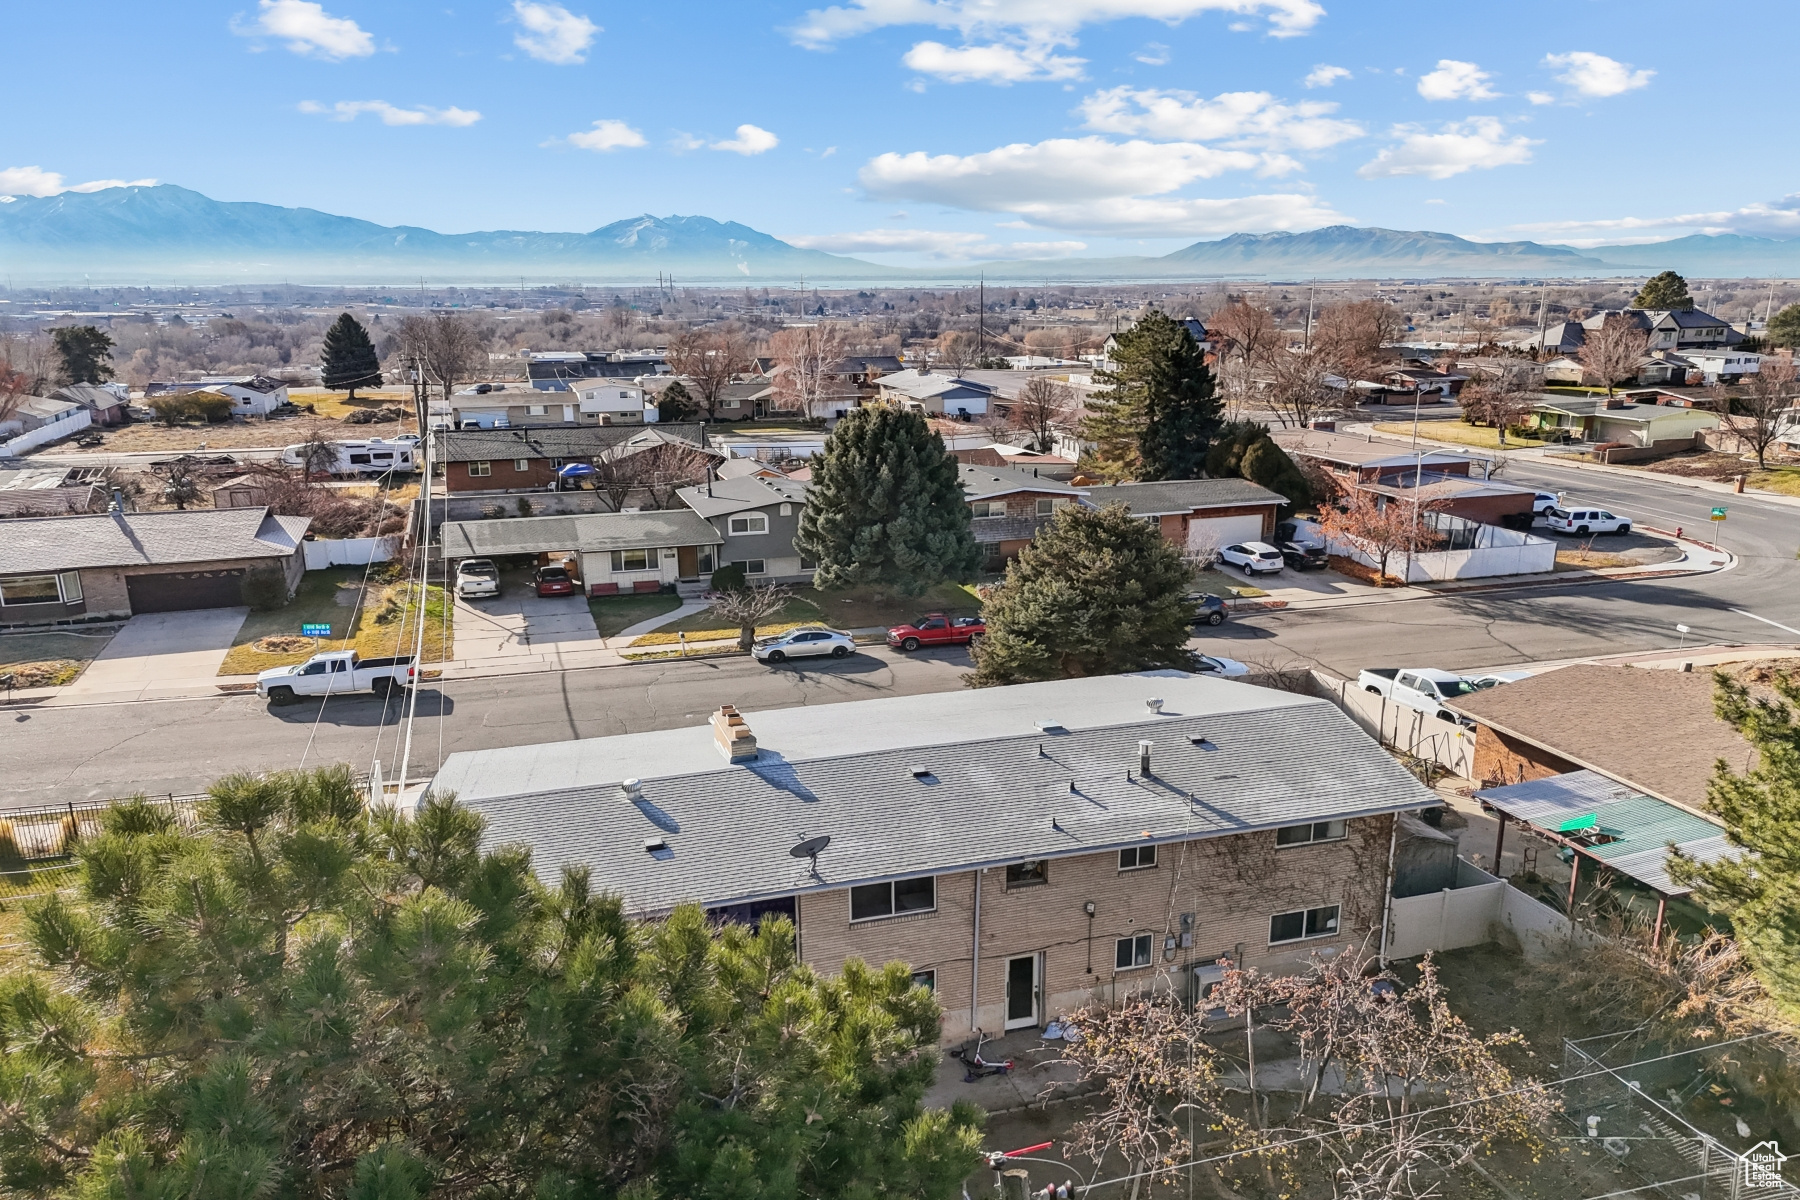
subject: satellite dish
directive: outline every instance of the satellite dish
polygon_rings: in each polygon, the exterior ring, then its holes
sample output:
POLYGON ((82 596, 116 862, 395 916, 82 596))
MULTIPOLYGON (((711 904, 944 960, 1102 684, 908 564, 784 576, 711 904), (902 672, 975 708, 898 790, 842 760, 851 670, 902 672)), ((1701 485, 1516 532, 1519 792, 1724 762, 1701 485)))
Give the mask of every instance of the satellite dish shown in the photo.
POLYGON ((790 849, 789 853, 791 857, 816 859, 819 853, 829 845, 832 839, 829 835, 822 835, 817 837, 809 838, 790 849))

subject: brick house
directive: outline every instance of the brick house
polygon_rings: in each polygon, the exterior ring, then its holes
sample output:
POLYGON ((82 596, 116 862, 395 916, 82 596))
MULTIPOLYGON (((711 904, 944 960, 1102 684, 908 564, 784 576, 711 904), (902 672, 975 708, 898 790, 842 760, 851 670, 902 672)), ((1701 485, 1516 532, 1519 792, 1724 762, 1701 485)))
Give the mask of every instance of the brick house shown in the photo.
POLYGON ((963 462, 958 468, 964 496, 972 511, 971 528, 977 543, 984 550, 987 569, 995 571, 1027 545, 1058 508, 1081 501, 1086 492, 1067 483, 1031 472, 1002 466, 992 467, 963 462))
POLYGON ((1265 540, 1273 534, 1279 509, 1287 499, 1248 480, 1220 479, 1124 483, 1088 489, 1086 503, 1096 506, 1123 502, 1134 516, 1156 523, 1167 541, 1182 547, 1194 546, 1209 538, 1218 547, 1245 540, 1265 540))
POLYGON ((253 602, 260 577, 274 576, 291 599, 305 570, 302 542, 311 518, 274 515, 260 507, 135 513, 121 512, 7 520, 0 542, 0 627, 116 619, 144 613, 236 606, 253 602))
POLYGON ((706 725, 562 743, 458 753, 447 759, 431 787, 452 793, 486 820, 484 846, 527 844, 540 879, 553 886, 566 866, 586 866, 642 918, 694 901, 720 919, 750 921, 777 912, 796 921, 799 958, 822 972, 837 972, 848 958, 906 961, 944 1007, 943 1037, 1042 1025, 1058 1014, 1144 990, 1193 997, 1225 955, 1271 971, 1299 967, 1311 952, 1376 943, 1382 929, 1395 813, 1432 806, 1436 799, 1328 701, 1169 671, 919 696, 893 697, 834 706, 830 722, 806 708, 744 714, 723 705, 706 725))
MULTIPOLYGON (((556 487, 558 471, 567 464, 591 464, 605 452, 644 432, 640 426, 556 426, 552 427, 435 431, 435 460, 443 464, 446 489, 452 494, 499 494, 548 490, 556 487)), ((704 446, 703 426, 697 423, 659 424, 657 432, 704 446)))

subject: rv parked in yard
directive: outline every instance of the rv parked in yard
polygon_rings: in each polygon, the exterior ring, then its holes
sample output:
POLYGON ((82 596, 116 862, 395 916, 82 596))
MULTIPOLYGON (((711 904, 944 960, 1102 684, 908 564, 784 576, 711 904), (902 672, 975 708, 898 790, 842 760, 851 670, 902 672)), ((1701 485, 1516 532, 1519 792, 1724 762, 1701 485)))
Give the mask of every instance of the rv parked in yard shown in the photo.
MULTIPOLYGON (((331 475, 357 475, 382 474, 392 471, 416 471, 415 445, 407 442, 370 439, 365 441, 339 441, 330 443, 333 453, 329 461, 310 463, 313 472, 331 475)), ((287 445, 280 460, 287 466, 304 469, 309 465, 306 458, 307 444, 287 445)))

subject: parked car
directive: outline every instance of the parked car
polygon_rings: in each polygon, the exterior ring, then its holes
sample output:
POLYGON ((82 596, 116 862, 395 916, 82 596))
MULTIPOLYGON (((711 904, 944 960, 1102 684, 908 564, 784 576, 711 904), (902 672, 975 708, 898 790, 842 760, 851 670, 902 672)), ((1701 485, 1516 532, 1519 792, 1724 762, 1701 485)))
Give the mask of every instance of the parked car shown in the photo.
POLYGON ((1477 690, 1486 690, 1507 683, 1514 682, 1531 677, 1531 672, 1521 671, 1491 673, 1469 678, 1470 684, 1477 690))
POLYGON ((455 577, 455 589, 458 596, 468 598, 497 596, 500 592, 498 569, 492 560, 477 558, 464 560, 458 564, 455 577))
POLYGON ((1385 696, 1394 702, 1454 723, 1471 724, 1468 719, 1444 707, 1444 701, 1474 694, 1477 689, 1471 681, 1453 673, 1431 668, 1372 668, 1361 671, 1356 684, 1367 692, 1385 696))
POLYGON ((1234 659, 1204 655, 1198 655, 1198 674, 1224 678, 1237 678, 1249 675, 1249 667, 1245 664, 1234 659))
POLYGON ((941 612, 932 612, 924 615, 907 624, 896 625, 886 632, 887 645, 909 652, 930 645, 970 644, 985 635, 985 623, 981 617, 951 617, 941 612))
POLYGON ((537 595, 541 597, 573 594, 576 589, 575 581, 566 567, 559 565, 539 567, 534 573, 534 583, 537 595))
POLYGON ((1546 526, 1554 532, 1569 533, 1581 536, 1608 533, 1623 535, 1631 532, 1631 521, 1602 509, 1557 507, 1551 509, 1545 518, 1546 526))
POLYGON ((1560 498, 1556 493, 1536 492, 1533 502, 1533 512, 1535 516, 1542 517, 1547 516, 1550 510, 1556 508, 1560 503, 1560 498))
POLYGON ((1278 545, 1283 542, 1292 542, 1304 546, 1315 546, 1326 549, 1328 543, 1322 527, 1317 521, 1301 518, 1296 518, 1278 523, 1275 530, 1275 540, 1278 545))
POLYGON ((415 674, 412 655, 362 660, 354 650, 319 653, 298 665, 265 670, 257 675, 257 694, 277 705, 293 704, 302 697, 367 692, 382 695, 412 686, 415 674))
POLYGON ((832 630, 817 628, 802 628, 755 644, 752 649, 753 657, 762 662, 779 663, 791 658, 825 656, 841 659, 855 652, 855 643, 849 635, 832 630))
POLYGON ((1190 596, 1189 600, 1195 604, 1196 613, 1194 624, 1203 624, 1211 626, 1221 625, 1227 619, 1228 611, 1223 599, 1216 594, 1204 593, 1196 597, 1190 596))
POLYGON ((1285 564, 1297 570, 1323 570, 1329 568, 1329 557, 1327 549, 1321 545, 1309 545, 1292 541, 1285 541, 1278 544, 1278 549, 1285 564))
POLYGON ((1259 573, 1278 573, 1283 570, 1284 560, 1280 550, 1260 540, 1226 546, 1218 556, 1223 563, 1239 567, 1248 575, 1259 573))

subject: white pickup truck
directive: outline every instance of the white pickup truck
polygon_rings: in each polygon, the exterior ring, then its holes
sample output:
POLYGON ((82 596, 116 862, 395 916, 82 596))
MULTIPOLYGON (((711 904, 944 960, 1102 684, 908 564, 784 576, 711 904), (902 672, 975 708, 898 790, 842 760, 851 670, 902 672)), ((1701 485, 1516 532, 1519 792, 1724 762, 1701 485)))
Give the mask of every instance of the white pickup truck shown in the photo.
POLYGON ((1479 689, 1469 680, 1449 672, 1430 668, 1373 668, 1360 671, 1357 683, 1365 691, 1385 696, 1396 703, 1454 723, 1468 724, 1469 720, 1444 707, 1444 701, 1472 695, 1479 689))
POLYGON ((367 692, 382 696, 412 686, 416 674, 411 655, 361 660, 354 650, 318 653, 301 664, 262 671, 257 678, 257 694, 277 705, 294 704, 302 697, 367 692))

